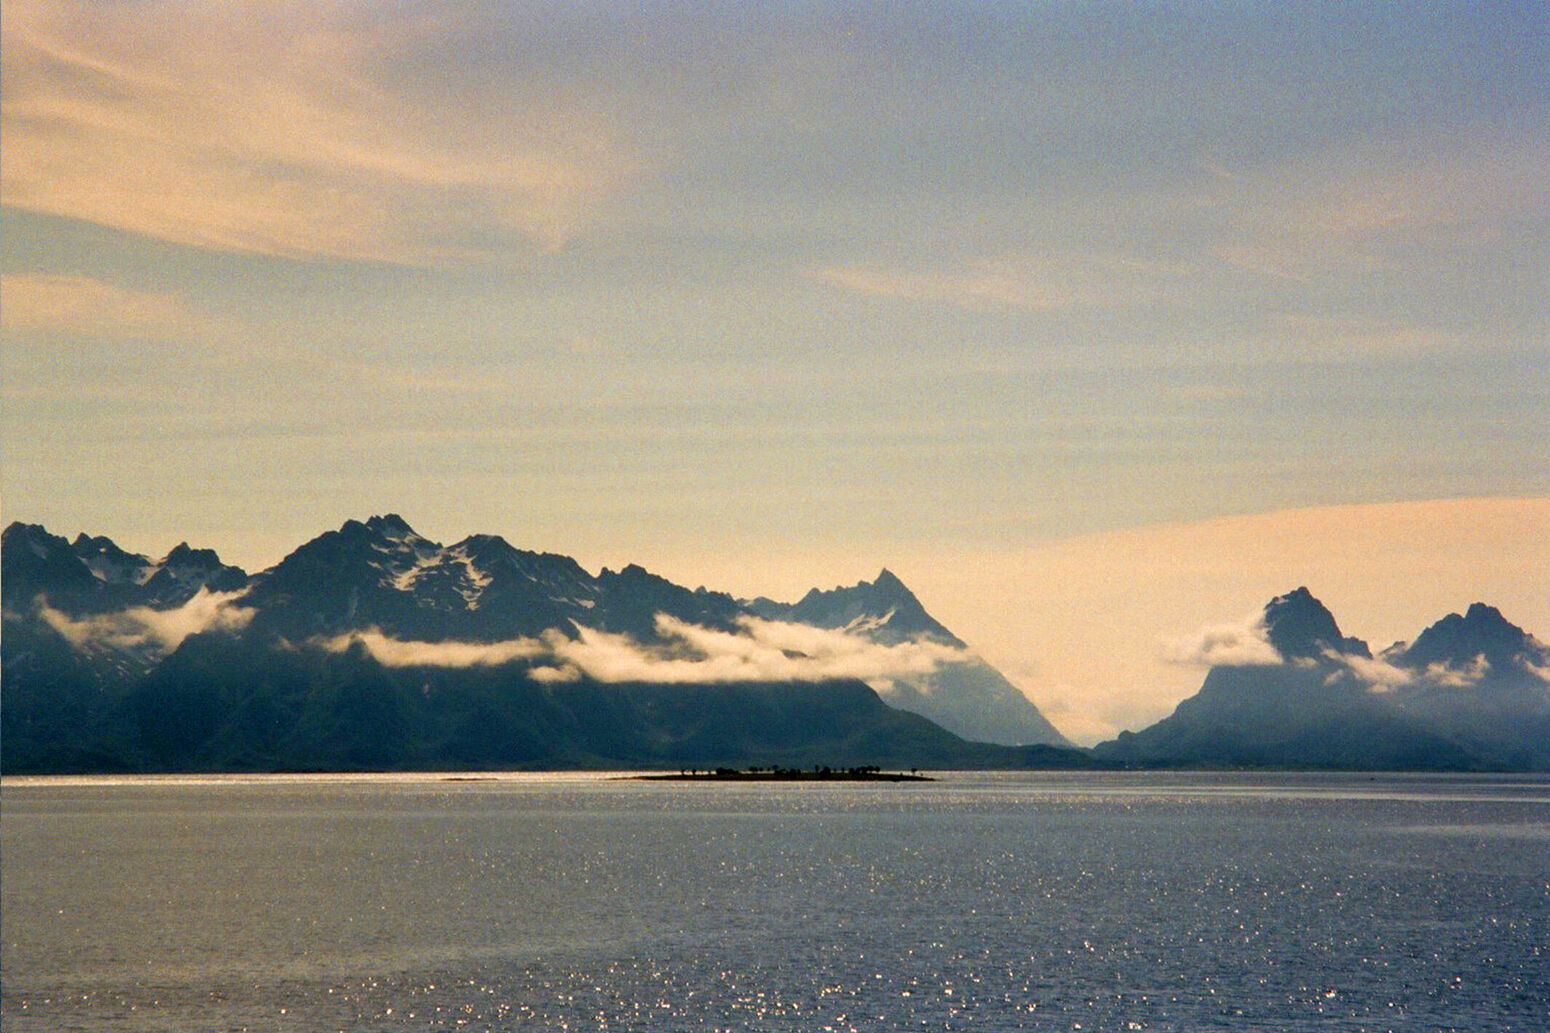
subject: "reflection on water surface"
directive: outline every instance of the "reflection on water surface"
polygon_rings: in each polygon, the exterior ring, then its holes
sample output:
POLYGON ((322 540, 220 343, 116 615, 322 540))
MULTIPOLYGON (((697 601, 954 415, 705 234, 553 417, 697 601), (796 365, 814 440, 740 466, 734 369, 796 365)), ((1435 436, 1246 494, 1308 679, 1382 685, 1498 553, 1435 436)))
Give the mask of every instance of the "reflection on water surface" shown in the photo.
POLYGON ((502 775, 473 781, 421 775, 5 780, 3 795, 4 1030, 636 1029, 1115 1029, 1544 1029, 1550 930, 1550 780, 1527 778, 1264 775, 964 773, 929 784, 669 784, 614 781, 594 774, 502 775))

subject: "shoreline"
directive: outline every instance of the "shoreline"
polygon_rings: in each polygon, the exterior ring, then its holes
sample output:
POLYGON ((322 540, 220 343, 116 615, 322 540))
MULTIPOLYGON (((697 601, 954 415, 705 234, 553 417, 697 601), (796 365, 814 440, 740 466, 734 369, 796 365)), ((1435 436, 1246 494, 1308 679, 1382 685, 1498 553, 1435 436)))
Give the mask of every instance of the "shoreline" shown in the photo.
POLYGON ((891 772, 869 769, 847 769, 833 770, 824 768, 817 770, 783 769, 767 770, 745 770, 719 769, 711 771, 689 771, 621 776, 618 780, 637 781, 736 782, 807 782, 814 781, 847 782, 934 782, 934 778, 916 773, 891 772))

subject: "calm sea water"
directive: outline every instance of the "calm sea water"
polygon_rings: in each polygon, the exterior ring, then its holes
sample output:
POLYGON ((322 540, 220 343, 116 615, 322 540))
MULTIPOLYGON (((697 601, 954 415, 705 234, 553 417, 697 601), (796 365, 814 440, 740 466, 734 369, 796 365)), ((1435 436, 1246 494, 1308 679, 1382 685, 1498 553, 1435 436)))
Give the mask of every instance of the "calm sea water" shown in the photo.
POLYGON ((1550 779, 1062 774, 960 775, 924 785, 690 785, 610 781, 596 776, 512 776, 461 782, 434 777, 7 780, 0 794, 4 1031, 653 1030, 1550 1030, 1550 779))

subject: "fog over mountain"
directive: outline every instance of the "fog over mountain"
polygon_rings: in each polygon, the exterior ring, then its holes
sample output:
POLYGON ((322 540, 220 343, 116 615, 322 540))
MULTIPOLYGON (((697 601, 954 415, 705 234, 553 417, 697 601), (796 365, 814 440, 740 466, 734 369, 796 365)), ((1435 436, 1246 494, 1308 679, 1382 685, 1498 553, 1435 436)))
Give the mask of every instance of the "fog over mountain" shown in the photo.
POLYGON ((759 598, 747 605, 762 617, 843 631, 887 646, 907 642, 931 642, 960 651, 914 677, 894 679, 881 690, 889 704, 920 714, 967 738, 988 742, 1068 744, 1023 693, 926 612, 917 597, 886 567, 874 581, 828 591, 812 590, 797 603, 786 605, 759 598))
POLYGON ((1450 614, 1423 631, 1412 643, 1396 643, 1375 655, 1366 642, 1343 634, 1330 611, 1304 587, 1269 601, 1258 618, 1243 626, 1208 629, 1194 648, 1181 651, 1212 664, 1200 690, 1159 723, 1099 745, 1094 752, 1100 758, 1132 764, 1472 770, 1550 768, 1550 649, 1487 605, 1476 603, 1464 615, 1450 614))
POLYGON ((4 770, 113 770, 814 763, 955 767, 1111 765, 1550 770, 1550 649, 1483 602, 1444 617, 1414 638, 1377 651, 1343 632, 1328 609, 1304 587, 1272 599, 1248 620, 1212 626, 1167 647, 1172 660, 1209 668, 1200 690, 1161 722, 1083 751, 1074 750, 1018 690, 929 613, 889 570, 854 586, 811 591, 793 604, 686 588, 633 565, 592 575, 568 556, 519 550, 497 536, 475 535, 448 546, 429 540, 392 514, 344 524, 305 543, 272 567, 251 575, 185 543, 158 560, 128 552, 105 537, 59 538, 38 525, 13 524, 3 533, 3 750, 4 770))
POLYGON ((56 766, 395 765, 480 760, 500 764, 773 760, 880 761, 1006 766, 1035 755, 975 748, 977 743, 1067 745, 1032 704, 934 619, 894 575, 786 605, 679 586, 633 565, 592 575, 569 557, 518 550, 497 536, 475 535, 448 546, 425 539, 396 514, 346 523, 303 544, 270 569, 249 575, 210 552, 181 545, 159 561, 127 552, 105 537, 61 538, 36 525, 12 524, 4 535, 5 764, 8 770, 56 766), (682 721, 703 721, 742 698, 745 711, 732 725, 760 725, 752 713, 768 705, 811 707, 820 688, 854 704, 849 722, 804 722, 807 735, 778 745, 727 738, 713 727, 697 747, 644 711, 619 719, 623 710, 682 709, 682 721), (445 723, 498 712, 509 737, 468 754, 446 746, 461 733, 445 723), (608 744, 581 744, 596 728, 568 707, 605 698, 619 731, 608 744))

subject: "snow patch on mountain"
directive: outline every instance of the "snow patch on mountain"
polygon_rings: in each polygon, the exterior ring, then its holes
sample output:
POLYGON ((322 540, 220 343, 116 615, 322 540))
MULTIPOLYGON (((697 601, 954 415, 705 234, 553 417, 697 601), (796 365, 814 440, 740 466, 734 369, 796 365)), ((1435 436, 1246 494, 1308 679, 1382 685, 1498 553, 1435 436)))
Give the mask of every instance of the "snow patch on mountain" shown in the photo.
POLYGON ((478 609, 483 592, 493 583, 493 577, 481 569, 467 553, 466 549, 459 547, 450 551, 449 558, 463 567, 464 575, 458 590, 466 602, 468 609, 478 609))
POLYGON ((897 613, 897 607, 890 607, 883 615, 874 615, 862 614, 857 616, 844 626, 843 630, 850 634, 863 634, 876 631, 888 625, 897 613))

